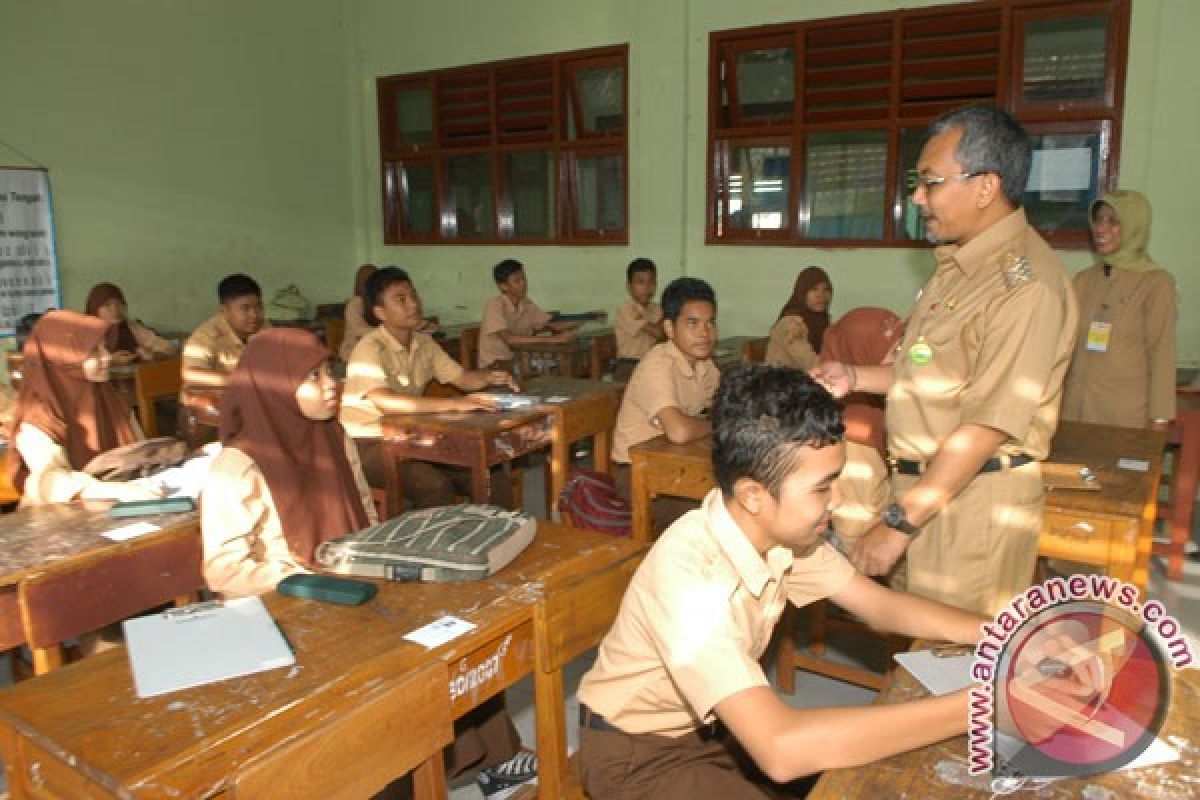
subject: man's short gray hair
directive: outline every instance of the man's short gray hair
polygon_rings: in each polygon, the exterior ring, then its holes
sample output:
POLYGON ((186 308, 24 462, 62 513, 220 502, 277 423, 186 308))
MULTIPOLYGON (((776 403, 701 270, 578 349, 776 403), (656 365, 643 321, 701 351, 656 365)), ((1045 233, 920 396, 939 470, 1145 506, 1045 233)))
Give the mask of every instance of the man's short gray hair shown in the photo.
POLYGON ((962 129, 962 135, 955 152, 956 159, 966 173, 993 172, 1001 178, 1004 195, 1013 206, 1020 206, 1029 175, 1031 159, 1031 142, 1028 134, 1020 123, 1005 111, 991 106, 974 105, 953 110, 936 119, 929 127, 930 138, 953 129, 962 129))

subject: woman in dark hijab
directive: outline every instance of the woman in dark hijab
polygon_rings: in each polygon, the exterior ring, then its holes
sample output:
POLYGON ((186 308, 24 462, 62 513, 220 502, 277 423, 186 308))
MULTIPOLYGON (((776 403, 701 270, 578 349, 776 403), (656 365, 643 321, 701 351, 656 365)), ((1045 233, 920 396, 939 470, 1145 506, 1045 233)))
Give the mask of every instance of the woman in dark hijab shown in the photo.
POLYGON ((127 303, 121 289, 112 283, 100 283, 93 287, 87 297, 85 308, 87 314, 98 317, 111 324, 106 340, 106 346, 112 357, 112 362, 119 365, 128 364, 138 360, 145 360, 175 354, 175 346, 138 321, 129 319, 127 303))
POLYGON ((781 311, 777 320, 770 332, 765 359, 766 363, 807 370, 816 365, 823 342, 824 334, 830 323, 829 309, 833 294, 832 284, 827 273, 819 267, 811 266, 801 272, 797 278, 791 296, 781 311))

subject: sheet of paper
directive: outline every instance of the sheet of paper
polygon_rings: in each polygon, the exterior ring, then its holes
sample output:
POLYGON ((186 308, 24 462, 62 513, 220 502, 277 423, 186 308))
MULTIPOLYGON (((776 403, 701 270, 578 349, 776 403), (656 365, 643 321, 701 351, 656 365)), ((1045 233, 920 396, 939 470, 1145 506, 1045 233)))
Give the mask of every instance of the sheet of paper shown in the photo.
POLYGON ((1149 461, 1126 458, 1120 458, 1117 463, 1117 468, 1127 470, 1145 472, 1149 470, 1149 461))
POLYGON ((407 634, 403 638, 422 645, 430 649, 439 646, 472 630, 476 627, 474 624, 456 617, 447 615, 407 634))
POLYGON ((144 480, 152 481, 160 487, 164 495, 170 497, 180 496, 194 499, 198 498, 214 456, 209 454, 191 459, 178 466, 164 470, 144 480))
POLYGON ((149 522, 141 521, 110 530, 102 534, 104 537, 116 542, 126 541, 146 534, 161 530, 160 526, 149 522))
POLYGON ((896 653, 894 659, 906 669, 929 691, 935 695, 943 695, 969 687, 973 683, 970 673, 974 657, 973 653, 959 656, 938 657, 930 650, 896 653))

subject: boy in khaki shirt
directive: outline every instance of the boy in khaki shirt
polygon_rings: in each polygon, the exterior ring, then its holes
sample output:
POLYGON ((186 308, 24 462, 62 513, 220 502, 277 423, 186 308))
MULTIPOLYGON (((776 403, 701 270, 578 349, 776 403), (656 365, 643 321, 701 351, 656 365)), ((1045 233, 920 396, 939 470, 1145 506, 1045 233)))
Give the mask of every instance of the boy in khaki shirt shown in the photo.
POLYGON ((719 486, 706 497, 702 508, 679 519, 657 541, 634 576, 615 620, 578 692, 581 705, 581 773, 588 796, 669 799, 773 797, 793 789, 779 785, 824 769, 857 766, 965 732, 968 718, 967 691, 897 705, 800 710, 785 705, 771 689, 759 661, 787 602, 800 606, 828 597, 878 630, 965 643, 977 641, 983 618, 913 596, 894 592, 857 573, 843 557, 820 539, 833 506, 832 485, 844 463, 841 416, 833 398, 806 376, 785 368, 746 364, 724 374, 714 405, 714 468, 719 486))
MULTIPOLYGON (((423 397, 425 389, 433 379, 471 393, 491 385, 518 389, 511 375, 502 371, 466 371, 427 334, 417 331, 424 323, 420 299, 407 272, 395 267, 387 267, 374 273, 366 284, 364 314, 368 322, 379 325, 360 340, 351 353, 341 404, 340 421, 358 446, 368 481, 372 486, 383 487, 385 475, 380 420, 384 414, 454 411, 490 410, 496 408, 494 399, 488 394, 468 394, 462 397, 423 397)), ((470 494, 469 474, 464 470, 408 460, 400 467, 405 494, 415 509, 451 504, 456 492, 470 494)), ((492 503, 511 507, 511 491, 506 480, 493 481, 492 503)))
POLYGON ((627 290, 630 297, 616 312, 614 327, 617 350, 617 362, 614 378, 622 383, 628 381, 638 361, 656 344, 663 339, 662 307, 652 300, 656 289, 656 265, 648 258, 636 258, 627 266, 627 290))
POLYGON ((196 328, 185 344, 182 355, 182 377, 184 385, 223 388, 240 359, 249 338, 266 327, 260 287, 253 278, 240 273, 227 276, 218 285, 219 310, 215 315, 196 328))

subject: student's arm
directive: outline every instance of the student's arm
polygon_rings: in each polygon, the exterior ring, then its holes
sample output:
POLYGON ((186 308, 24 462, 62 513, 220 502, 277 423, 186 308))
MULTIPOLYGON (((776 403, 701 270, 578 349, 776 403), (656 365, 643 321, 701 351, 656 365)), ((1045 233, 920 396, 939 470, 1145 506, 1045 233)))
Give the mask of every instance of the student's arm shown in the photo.
POLYGON ((860 574, 855 574, 844 587, 830 597, 833 602, 862 619, 868 626, 877 631, 903 634, 914 638, 929 639, 975 645, 981 634, 980 626, 990 621, 986 617, 968 612, 908 593, 893 591, 860 574))
POLYGON ((172 343, 159 336, 151 329, 134 320, 129 320, 129 326, 138 345, 139 355, 144 359, 174 355, 176 348, 172 343))
POLYGON ((557 334, 577 331, 581 324, 579 321, 551 321, 539 330, 550 330, 557 334))
POLYGON ((394 392, 386 388, 377 388, 369 391, 364 395, 383 413, 427 413, 484 410, 493 410, 497 407, 494 398, 486 394, 471 394, 461 397, 432 397, 407 395, 394 392))
POLYGON ((40 429, 32 425, 22 423, 14 440, 14 445, 29 472, 26 482, 25 494, 28 502, 41 504, 69 502, 78 498, 86 500, 116 500, 127 501, 153 499, 161 495, 140 482, 102 481, 71 466, 65 448, 56 442, 40 429))
POLYGON ((689 442, 707 435, 712 432, 711 422, 707 419, 688 415, 676 406, 668 406, 659 410, 655 417, 667 438, 671 443, 681 444, 689 442))
POLYGON ((716 714, 767 776, 777 782, 786 782, 824 770, 859 766, 965 733, 968 721, 968 697, 966 691, 892 705, 799 710, 785 705, 768 685, 745 689, 722 700, 715 707, 716 714))
POLYGON ((182 384, 192 386, 210 388, 223 388, 228 385, 230 374, 224 372, 208 368, 192 366, 182 366, 182 384))
POLYGON ((199 340, 195 332, 185 344, 182 355, 182 381, 185 386, 223 388, 229 383, 229 374, 215 368, 217 362, 211 345, 199 340))
POLYGON ((520 388, 515 379, 510 373, 503 370, 464 370, 458 379, 450 382, 458 388, 467 392, 477 391, 489 387, 502 387, 507 388, 514 392, 519 392, 520 388))

